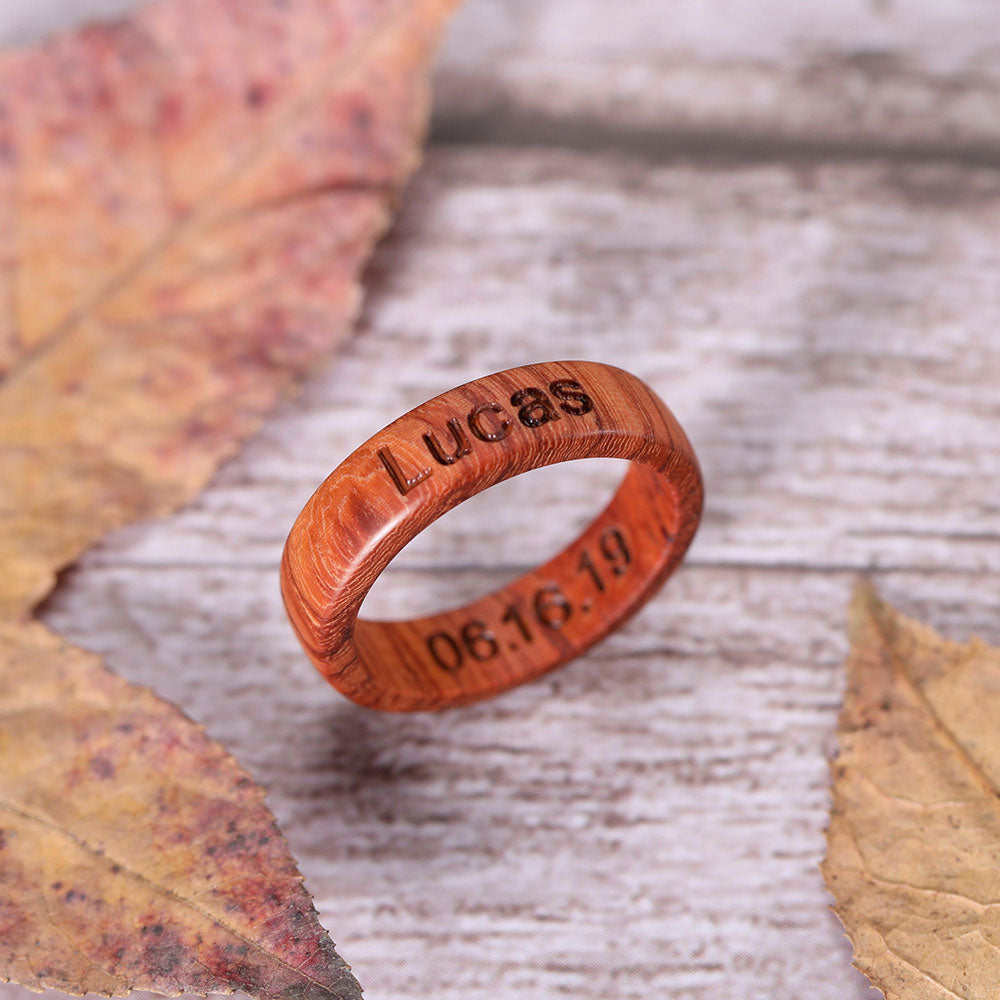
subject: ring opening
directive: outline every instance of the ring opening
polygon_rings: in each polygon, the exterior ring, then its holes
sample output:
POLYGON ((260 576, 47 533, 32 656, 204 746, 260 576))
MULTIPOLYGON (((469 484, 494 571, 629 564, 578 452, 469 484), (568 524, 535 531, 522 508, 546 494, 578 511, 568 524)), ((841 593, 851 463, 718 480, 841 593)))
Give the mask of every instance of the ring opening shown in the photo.
POLYGON ((367 621, 389 621, 424 617, 461 607, 499 589, 570 545, 607 505, 619 487, 631 462, 621 459, 598 458, 578 460, 535 469, 492 486, 449 511, 412 540, 377 579, 365 599, 359 617, 367 621))

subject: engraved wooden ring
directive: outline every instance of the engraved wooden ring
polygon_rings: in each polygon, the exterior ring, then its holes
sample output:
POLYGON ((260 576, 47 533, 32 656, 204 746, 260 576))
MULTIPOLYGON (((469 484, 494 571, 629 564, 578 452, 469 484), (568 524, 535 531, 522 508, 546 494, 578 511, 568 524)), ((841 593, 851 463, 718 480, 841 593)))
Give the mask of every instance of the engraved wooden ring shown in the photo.
POLYGON ((441 394, 395 420, 352 453, 322 483, 295 521, 286 543, 281 568, 282 594, 291 623, 310 658, 332 685, 364 706, 396 711, 442 708, 485 698, 558 667, 608 634, 647 601, 681 560, 698 526, 703 500, 702 480, 694 451, 672 413, 644 382, 621 369, 593 362, 563 361, 528 365, 492 374, 441 394), (582 535, 552 559, 497 591, 460 608, 409 621, 359 621, 359 609, 374 580, 405 545, 436 518, 473 495, 501 481, 540 466, 590 457, 628 458, 632 463, 613 499, 582 535))

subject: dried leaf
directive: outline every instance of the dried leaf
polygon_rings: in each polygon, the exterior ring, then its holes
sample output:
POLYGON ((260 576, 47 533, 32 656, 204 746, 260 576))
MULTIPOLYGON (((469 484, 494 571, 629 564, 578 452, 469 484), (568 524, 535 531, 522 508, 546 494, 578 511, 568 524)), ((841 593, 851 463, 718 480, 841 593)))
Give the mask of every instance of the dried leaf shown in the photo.
POLYGON ((164 992, 230 992, 239 987, 263 998, 360 998, 359 987, 324 932, 259 787, 203 731, 162 700, 104 670, 96 657, 67 646, 40 624, 0 625, 0 755, 3 765, 0 829, 0 970, 28 987, 111 994, 141 988, 164 992))
POLYGON ((22 616, 52 588, 55 573, 108 531, 135 518, 166 512, 191 496, 258 423, 296 376, 341 340, 358 305, 357 274, 387 221, 387 207, 414 166, 427 111, 426 67, 450 0, 164 0, 113 27, 92 28, 0 61, 0 370, 8 369, 0 399, 0 620, 22 616))
POLYGON ((824 872, 837 912, 854 944, 856 965, 892 1000, 996 1000, 1000 988, 1000 651, 977 640, 964 644, 952 642, 885 605, 869 587, 859 587, 852 606, 852 650, 848 665, 848 685, 835 764, 834 800, 824 872))
POLYGON ((27 617, 63 568, 103 534, 127 521, 168 511, 192 496, 300 374, 344 337, 358 306, 357 278, 400 188, 415 165, 427 110, 427 63, 451 0, 163 0, 115 26, 94 28, 0 59, 0 567, 0 974, 35 988, 121 993, 140 987, 168 993, 245 990, 262 999, 359 998, 359 989, 321 927, 260 790, 204 732, 154 695, 110 675, 94 657, 66 645, 27 617))

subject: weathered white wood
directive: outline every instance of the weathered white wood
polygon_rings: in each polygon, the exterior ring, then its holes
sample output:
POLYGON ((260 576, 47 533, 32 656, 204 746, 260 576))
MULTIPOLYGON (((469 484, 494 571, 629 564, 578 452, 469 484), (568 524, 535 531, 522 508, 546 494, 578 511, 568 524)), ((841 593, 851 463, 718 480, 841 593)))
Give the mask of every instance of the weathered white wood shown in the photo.
POLYGON ((868 154, 877 148, 960 155, 964 152, 995 158, 1000 130, 995 104, 1000 74, 996 7, 981 0, 838 0, 755 0, 738 4, 725 0, 633 0, 609 5, 605 0, 497 0, 491 3, 471 1, 460 14, 440 72, 438 118, 443 133, 575 142, 584 146, 638 144, 675 154, 689 147, 752 157, 806 152, 813 144, 868 154))
MULTIPOLYGON (((988 172, 892 164, 746 167, 660 166, 635 158, 489 150, 433 152, 369 278, 370 296, 359 334, 339 362, 308 385, 187 511, 165 523, 131 527, 83 560, 46 609, 46 620, 202 719, 262 780, 334 936, 372 998, 746 998, 807 995, 822 1000, 866 996, 817 874, 827 802, 826 768, 842 681, 845 606, 856 571, 871 570, 889 598, 958 636, 973 630, 1000 644, 995 582, 1000 563, 1000 415, 997 274, 1000 179, 988 172), (704 525, 687 566, 640 616, 588 656, 551 678, 469 710, 424 717, 382 717, 346 704, 308 667, 283 619, 275 581, 281 541, 301 502, 337 460, 402 409, 470 376, 534 358, 576 355, 619 363, 645 376, 677 410, 702 456, 710 494, 704 525)), ((509 483, 507 497, 484 494, 477 517, 464 505, 424 535, 390 568, 379 609, 402 612, 480 590, 535 559, 601 504, 615 470, 583 462, 509 483)))
MULTIPOLYGON (((652 149, 671 155, 691 151, 755 158, 811 155, 823 150, 842 156, 869 155, 878 150, 905 155, 959 157, 994 163, 1000 150, 1000 117, 996 114, 1000 77, 1000 36, 995 5, 985 0, 837 0, 756 0, 734 4, 729 0, 628 0, 467 0, 444 46, 437 83, 437 134, 453 138, 652 149)), ((26 42, 61 24, 117 14, 142 0, 0 0, 0 45, 26 42)))

